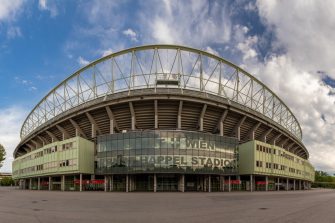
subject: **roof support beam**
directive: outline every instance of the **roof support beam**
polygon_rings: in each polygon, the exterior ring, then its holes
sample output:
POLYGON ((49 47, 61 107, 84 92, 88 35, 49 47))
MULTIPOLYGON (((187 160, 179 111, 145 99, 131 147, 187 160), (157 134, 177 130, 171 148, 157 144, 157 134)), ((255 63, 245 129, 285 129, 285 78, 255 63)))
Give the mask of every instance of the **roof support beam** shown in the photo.
POLYGON ((228 110, 226 108, 222 114, 220 119, 219 120, 218 124, 217 125, 213 131, 213 132, 217 132, 216 131, 218 128, 220 132, 220 136, 223 136, 224 128, 223 130, 223 125, 224 121, 226 118, 228 114, 228 110))
POLYGON ((43 137, 38 135, 37 138, 41 141, 43 146, 44 146, 49 143, 48 142, 44 137, 43 137))
POLYGON ((60 125, 56 125, 57 129, 62 133, 62 140, 64 140, 70 138, 70 136, 68 132, 62 127, 60 125))
POLYGON ((32 139, 31 140, 35 145, 36 150, 37 149, 42 147, 42 144, 32 139))
POLYGON ((253 140, 255 140, 255 133, 261 124, 261 122, 258 122, 257 124, 252 127, 249 131, 247 135, 248 139, 253 140))
POLYGON ((132 102, 129 102, 129 106, 131 115, 131 130, 136 130, 136 118, 134 108, 132 102))
POLYGON ((119 132, 120 132, 118 126, 117 122, 116 121, 113 113, 109 106, 107 106, 105 107, 110 121, 110 134, 113 134, 114 133, 114 129, 115 129, 119 132))
POLYGON ((270 133, 271 133, 273 129, 271 128, 269 129, 262 134, 261 139, 262 141, 266 143, 267 142, 267 138, 270 133))
POLYGON ((279 134, 273 138, 273 139, 269 141, 269 144, 276 145, 276 144, 278 140, 282 135, 281 133, 279 134))
POLYGON ((199 121, 199 131, 203 131, 203 121, 205 113, 207 108, 207 104, 204 104, 202 110, 200 114, 199 121))
POLYGON ((287 150, 291 152, 292 150, 291 151, 292 146, 296 143, 294 142, 290 143, 287 147, 287 150))
POLYGON ((28 143, 25 144, 29 147, 30 151, 28 152, 30 152, 36 149, 36 148, 28 143))
POLYGON ((73 119, 69 119, 69 120, 75 129, 75 135, 77 136, 81 136, 85 138, 87 138, 86 134, 84 133, 80 127, 73 119))
POLYGON ((155 115, 154 119, 155 117, 154 123, 155 121, 154 125, 154 128, 157 129, 158 129, 158 101, 156 100, 154 100, 154 117, 155 115))
POLYGON ((91 137, 93 138, 97 137, 96 136, 97 131, 100 136, 101 132, 100 129, 96 122, 92 116, 92 115, 87 112, 86 111, 86 115, 90 122, 92 127, 91 137))
MULTIPOLYGON (((285 145, 289 140, 289 138, 287 138, 282 142, 281 141, 281 146, 283 149, 285 145)), ((288 150, 287 147, 286 150, 288 150)))
POLYGON ((292 153, 296 154, 298 149, 301 147, 299 146, 297 146, 292 149, 292 153))
POLYGON ((58 141, 59 141, 57 137, 51 132, 50 131, 46 131, 47 135, 48 134, 52 141, 50 142, 52 143, 58 141))
POLYGON ((234 128, 234 133, 236 138, 240 141, 241 139, 240 132, 240 128, 244 122, 246 118, 246 116, 243 116, 239 121, 235 127, 234 128))
POLYGON ((32 152, 31 151, 31 150, 25 147, 22 148, 26 151, 26 153, 32 152))
POLYGON ((181 118, 183 103, 183 101, 180 101, 179 104, 178 114, 177 123, 177 129, 179 129, 180 131, 181 127, 181 120, 182 122, 181 118))

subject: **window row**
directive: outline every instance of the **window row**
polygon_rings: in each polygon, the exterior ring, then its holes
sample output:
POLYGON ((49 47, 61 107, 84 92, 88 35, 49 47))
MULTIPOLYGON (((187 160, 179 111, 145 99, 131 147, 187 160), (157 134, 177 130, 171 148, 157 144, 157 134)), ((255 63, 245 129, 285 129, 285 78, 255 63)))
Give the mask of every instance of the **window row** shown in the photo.
POLYGON ((288 154, 279 150, 278 150, 264 146, 260 145, 257 144, 256 146, 256 150, 258 151, 267 153, 277 155, 285 158, 292 161, 297 161, 295 162, 303 164, 303 161, 297 158, 294 158, 294 156, 288 154))
POLYGON ((76 148, 75 147, 74 144, 75 146, 74 142, 68 142, 70 143, 66 143, 58 147, 57 146, 53 146, 43 149, 43 151, 40 151, 27 156, 21 159, 19 162, 24 162, 30 160, 37 159, 35 158, 43 157, 43 155, 50 154, 54 153, 58 151, 64 151, 72 149, 76 148))
POLYGON ((13 174, 25 174, 32 173, 32 172, 45 170, 52 169, 59 167, 76 166, 77 164, 77 159, 71 159, 69 160, 55 161, 30 167, 21 169, 14 172, 16 173, 13 174))
MULTIPOLYGON (((265 168, 270 169, 280 170, 285 171, 287 170, 287 166, 278 164, 276 163, 265 162, 265 168)), ((295 173, 301 175, 309 175, 308 172, 299 170, 297 169, 292 168, 288 168, 289 172, 291 173, 295 173)), ((257 159, 256 163, 256 167, 262 168, 263 166, 263 161, 258 161, 257 159)))

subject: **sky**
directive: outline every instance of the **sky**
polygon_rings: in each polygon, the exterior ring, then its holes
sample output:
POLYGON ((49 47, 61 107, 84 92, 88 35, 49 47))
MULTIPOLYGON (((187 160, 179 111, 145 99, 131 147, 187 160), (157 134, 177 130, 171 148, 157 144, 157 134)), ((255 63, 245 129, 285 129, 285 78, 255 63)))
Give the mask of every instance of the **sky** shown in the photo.
POLYGON ((240 66, 263 82, 281 98, 290 108, 300 123, 303 133, 303 142, 309 151, 311 163, 319 170, 335 174, 335 37, 335 1, 331 0, 317 1, 307 0, 260 0, 250 1, 240 0, 214 1, 199 0, 189 1, 148 0, 144 1, 64 0, 55 1, 45 0, 1 0, 0 9, 0 142, 6 148, 7 158, 0 171, 10 172, 14 149, 20 140, 19 134, 22 123, 31 110, 50 90, 67 77, 88 63, 108 54, 130 47, 149 44, 179 44, 201 49, 220 56, 240 66))

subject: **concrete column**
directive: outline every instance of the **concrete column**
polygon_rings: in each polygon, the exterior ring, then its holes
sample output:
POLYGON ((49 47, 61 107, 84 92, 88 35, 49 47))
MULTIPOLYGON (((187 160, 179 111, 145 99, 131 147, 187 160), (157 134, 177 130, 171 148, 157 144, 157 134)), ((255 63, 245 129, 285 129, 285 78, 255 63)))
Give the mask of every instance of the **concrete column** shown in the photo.
POLYGON ((224 176, 220 176, 220 191, 224 191, 224 176))
POLYGON ((62 175, 61 180, 61 191, 65 191, 65 175, 62 175))
POLYGON ((266 191, 268 191, 268 176, 266 176, 266 191))
POLYGON ((229 176, 228 181, 228 191, 231 192, 231 176, 229 176))
POLYGON ((238 174, 237 179, 239 182, 240 183, 238 187, 239 187, 239 191, 241 191, 241 183, 240 176, 238 174))
POLYGON ((180 180, 180 186, 179 187, 181 192, 185 192, 185 176, 186 175, 182 174, 180 180))
POLYGON ((80 191, 82 191, 82 174, 80 174, 80 183, 79 181, 80 185, 80 191))
POLYGON ((155 173, 154 176, 154 192, 157 192, 157 178, 155 173))
POLYGON ((220 131, 220 136, 223 136, 223 130, 224 132, 223 126, 223 122, 221 121, 219 125, 220 131))
POLYGON ((208 180, 208 192, 211 192, 211 175, 209 175, 208 180))
POLYGON ((253 177, 254 176, 250 175, 250 192, 254 191, 253 190, 253 177))
POLYGON ((129 192, 129 177, 127 173, 126 178, 126 192, 129 192))
POLYGON ((40 177, 38 177, 38 188, 36 189, 40 190, 40 177))
POLYGON ((107 176, 104 176, 104 191, 107 192, 107 176))
POLYGON ((293 185, 294 190, 296 190, 296 180, 294 178, 293 185))
POLYGON ((112 191, 112 185, 113 187, 112 182, 112 176, 109 176, 109 191, 112 191))
POLYGON ((115 190, 114 189, 114 178, 112 174, 111 179, 111 191, 115 190))
POLYGON ((278 177, 277 179, 277 191, 279 191, 280 187, 279 182, 280 182, 278 177))
POLYGON ((301 180, 299 180, 299 190, 301 190, 301 180))
POLYGON ((286 182, 286 189, 288 192, 289 181, 287 177, 286 182))
POLYGON ((29 181, 29 190, 32 190, 32 178, 30 178, 29 181))
POLYGON ((52 187, 52 183, 51 176, 49 176, 49 179, 48 188, 49 186, 48 190, 51 191, 52 187))

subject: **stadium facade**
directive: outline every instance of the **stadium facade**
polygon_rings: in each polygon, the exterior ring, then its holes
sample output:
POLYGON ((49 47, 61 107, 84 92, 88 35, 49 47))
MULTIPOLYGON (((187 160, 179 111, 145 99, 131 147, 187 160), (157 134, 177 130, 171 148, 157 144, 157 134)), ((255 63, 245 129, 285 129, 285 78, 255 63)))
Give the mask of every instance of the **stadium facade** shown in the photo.
POLYGON ((225 191, 244 190, 249 191, 264 190, 290 190, 309 189, 314 179, 314 167, 308 162, 309 154, 302 141, 302 133, 299 123, 293 114, 280 98, 261 82, 241 68, 213 54, 188 47, 171 45, 151 45, 133 48, 114 53, 98 60, 77 71, 49 92, 34 108, 24 122, 21 131, 21 140, 14 152, 13 175, 22 189, 55 190, 72 190, 139 191, 225 191))

